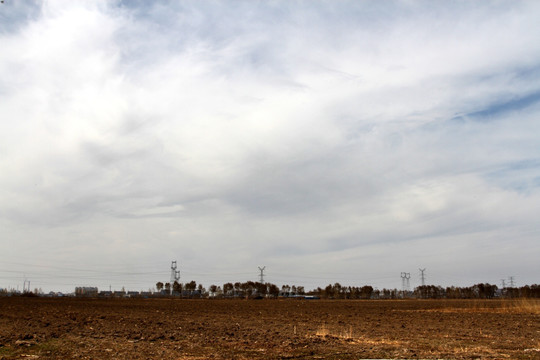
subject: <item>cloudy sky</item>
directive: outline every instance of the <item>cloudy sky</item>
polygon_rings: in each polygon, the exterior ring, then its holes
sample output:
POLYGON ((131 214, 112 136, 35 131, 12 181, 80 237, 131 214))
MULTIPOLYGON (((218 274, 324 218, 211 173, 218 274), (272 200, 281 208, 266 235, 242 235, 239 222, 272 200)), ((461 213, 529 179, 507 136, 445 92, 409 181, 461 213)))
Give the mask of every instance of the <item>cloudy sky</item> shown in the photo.
POLYGON ((540 2, 532 1, 263 1, 5 1, 0 8, 0 288, 22 288, 25 279, 44 290, 73 291, 74 286, 142 290, 169 279, 171 260, 179 261, 182 281, 194 280, 207 286, 232 281, 258 280, 258 266, 266 266, 265 280, 275 283, 304 285, 308 289, 333 283, 401 288, 400 272, 411 272, 411 288, 420 284, 418 268, 426 268, 427 283, 466 286, 481 282, 497 283, 513 275, 518 285, 540 283, 540 21, 540 2))

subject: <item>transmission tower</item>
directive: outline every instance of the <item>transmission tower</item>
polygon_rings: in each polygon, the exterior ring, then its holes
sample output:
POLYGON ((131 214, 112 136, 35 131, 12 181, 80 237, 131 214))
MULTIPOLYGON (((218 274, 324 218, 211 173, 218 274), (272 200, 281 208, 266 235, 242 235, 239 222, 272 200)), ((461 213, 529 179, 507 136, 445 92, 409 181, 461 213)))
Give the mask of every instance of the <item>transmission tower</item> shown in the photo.
POLYGON ((502 287, 502 289, 505 289, 506 288, 506 284, 505 279, 501 279, 502 287))
POLYGON ((410 273, 402 272, 401 273, 402 285, 402 289, 405 294, 406 290, 408 293, 410 286, 410 273))
POLYGON ((515 277, 514 276, 510 276, 509 279, 511 289, 512 288, 515 286, 514 279, 515 277))
POLYGON ((406 278, 406 288, 407 292, 410 291, 410 277, 411 277, 410 273, 406 273, 405 280, 406 278))
POLYGON ((172 261, 171 266, 170 288, 170 294, 172 294, 173 288, 174 283, 180 279, 180 273, 179 269, 177 272, 177 261, 172 261))
POLYGON ((422 269, 419 269, 419 270, 421 274, 421 285, 424 286, 425 286, 425 277, 424 273, 426 269, 426 268, 422 269))
POLYGON ((264 274, 265 266, 262 267, 264 268, 258 267, 258 268, 260 272, 260 276, 259 274, 260 279, 260 283, 264 283, 264 274))

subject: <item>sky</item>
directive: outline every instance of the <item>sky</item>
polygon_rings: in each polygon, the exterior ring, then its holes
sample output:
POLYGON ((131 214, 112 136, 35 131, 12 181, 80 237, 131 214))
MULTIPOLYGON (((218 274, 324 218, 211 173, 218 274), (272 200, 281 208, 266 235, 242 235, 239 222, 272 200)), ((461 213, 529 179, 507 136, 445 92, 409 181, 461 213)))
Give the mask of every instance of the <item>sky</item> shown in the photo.
POLYGON ((420 268, 425 269, 426 284, 468 286, 484 281, 499 285, 513 275, 516 286, 540 283, 540 46, 540 2, 532 1, 132 1, 4 0, 0 14, 0 288, 22 289, 25 281, 44 291, 73 291, 75 286, 96 286, 101 290, 147 290, 170 279, 171 260, 178 261, 182 282, 194 281, 206 285, 258 279, 264 265, 264 281, 315 288, 338 282, 343 285, 401 289, 401 272, 410 272, 410 288, 420 285, 420 268))

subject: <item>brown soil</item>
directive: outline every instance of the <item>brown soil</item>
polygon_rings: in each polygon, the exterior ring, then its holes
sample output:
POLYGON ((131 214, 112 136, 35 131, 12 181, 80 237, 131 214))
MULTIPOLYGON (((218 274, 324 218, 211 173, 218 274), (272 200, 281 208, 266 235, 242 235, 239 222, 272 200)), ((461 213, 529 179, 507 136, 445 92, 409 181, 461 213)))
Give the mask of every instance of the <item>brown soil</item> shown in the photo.
POLYGON ((403 300, 389 301, 259 300, 98 299, 80 299, 14 298, 0 298, 0 359, 38 358, 47 359, 352 359, 375 358, 426 359, 448 358, 455 359, 540 359, 540 316, 537 301, 518 304, 502 301, 403 300))

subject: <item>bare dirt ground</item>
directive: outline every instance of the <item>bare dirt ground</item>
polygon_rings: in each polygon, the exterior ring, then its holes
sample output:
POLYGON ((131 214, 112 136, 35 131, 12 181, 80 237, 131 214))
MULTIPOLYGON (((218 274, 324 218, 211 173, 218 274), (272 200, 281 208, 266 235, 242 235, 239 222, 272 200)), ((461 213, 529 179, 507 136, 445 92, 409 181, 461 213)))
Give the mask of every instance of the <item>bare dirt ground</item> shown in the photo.
POLYGON ((540 314, 538 301, 511 302, 498 300, 484 301, 458 300, 386 300, 370 301, 356 300, 316 301, 296 300, 194 300, 160 299, 94 299, 0 298, 0 359, 40 358, 45 359, 360 359, 364 358, 421 359, 540 359, 540 314))

